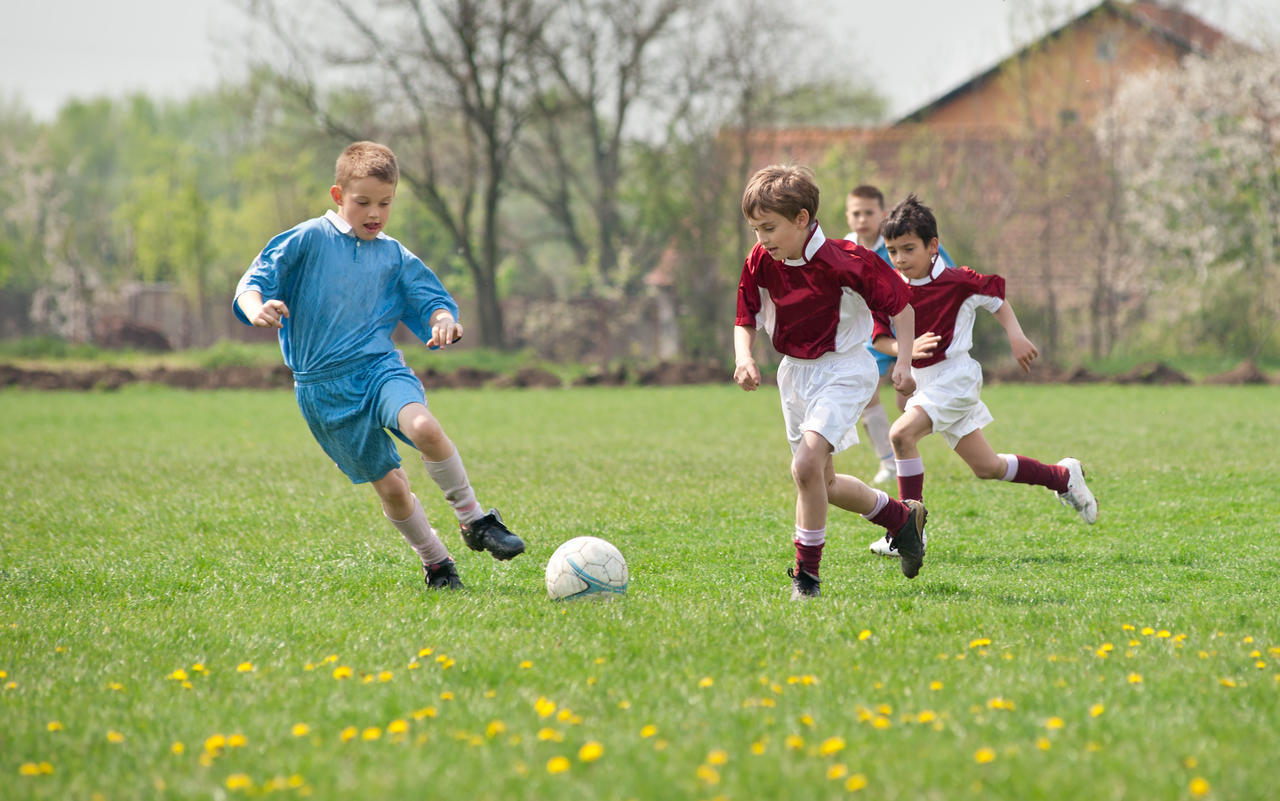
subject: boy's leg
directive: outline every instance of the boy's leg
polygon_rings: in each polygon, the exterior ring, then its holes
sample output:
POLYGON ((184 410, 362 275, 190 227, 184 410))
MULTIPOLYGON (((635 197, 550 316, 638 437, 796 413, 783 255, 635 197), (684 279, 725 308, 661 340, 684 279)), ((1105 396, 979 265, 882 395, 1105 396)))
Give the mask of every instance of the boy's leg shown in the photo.
POLYGON ((1063 504, 1077 511, 1085 522, 1091 524, 1097 520, 1097 506, 1095 498, 1085 483, 1083 469, 1078 459, 1067 458, 1052 466, 1024 456, 1013 454, 996 454, 979 429, 967 435, 957 443, 955 450, 969 465, 977 477, 985 479, 997 479, 1009 482, 1043 486, 1055 492, 1063 504))
POLYGON ((796 567, 788 571, 793 581, 792 600, 820 596, 820 564, 825 541, 828 503, 825 474, 828 465, 831 461, 832 446, 820 435, 811 431, 805 431, 800 444, 793 455, 791 469, 797 492, 794 544, 796 551, 796 567))
MULTIPOLYGON (((896 470, 900 501, 914 500, 923 502, 924 467, 918 449, 918 441, 932 431, 932 421, 921 407, 912 407, 904 412, 894 423, 891 429, 891 438, 896 458, 896 470)), ((874 554, 887 557, 896 558, 900 556, 892 536, 887 535, 870 543, 869 550, 874 554)), ((921 531, 922 547, 927 547, 927 536, 921 531)))
POLYGON ((384 514, 420 557, 429 587, 454 589, 462 587, 449 552, 428 521, 424 510, 416 496, 410 491, 407 476, 401 468, 396 468, 382 478, 371 483, 382 502, 384 514))
POLYGON ((835 473, 832 469, 828 475, 827 495, 831 504, 862 515, 866 519, 886 529, 886 535, 879 540, 894 543, 894 556, 905 556, 901 569, 908 578, 913 578, 918 573, 923 561, 924 549, 922 537, 927 514, 922 503, 916 500, 900 501, 890 498, 887 493, 870 487, 856 477, 835 473))
POLYGON ((862 414, 862 423, 881 465, 871 483, 881 484, 891 480, 896 476, 894 457, 889 435, 890 425, 885 407, 880 398, 880 388, 886 384, 886 376, 882 375, 877 386, 862 414))
POLYGON ((486 513, 478 501, 458 451, 425 405, 411 402, 401 409, 398 416, 400 430, 422 454, 422 461, 429 475, 443 493, 458 519, 464 539, 471 550, 487 550, 497 559, 509 559, 524 551, 524 542, 507 529, 495 508, 486 513))

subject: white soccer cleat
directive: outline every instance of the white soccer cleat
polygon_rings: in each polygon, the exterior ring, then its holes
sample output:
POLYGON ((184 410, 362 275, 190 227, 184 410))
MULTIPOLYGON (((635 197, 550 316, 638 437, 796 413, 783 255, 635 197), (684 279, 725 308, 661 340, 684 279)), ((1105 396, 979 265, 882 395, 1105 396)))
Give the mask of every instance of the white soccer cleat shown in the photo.
POLYGON ((897 475, 895 466, 891 464, 882 463, 878 471, 872 479, 872 484, 883 484, 888 483, 896 479, 897 475))
POLYGON ((1085 482, 1085 475, 1081 462, 1075 458, 1069 457, 1061 460, 1056 464, 1067 468, 1069 472, 1068 488, 1065 492, 1057 493, 1059 500, 1065 505, 1075 510, 1086 523, 1091 525, 1096 522, 1098 514, 1097 502, 1093 494, 1088 488, 1085 482))
MULTIPOLYGON (((899 552, 892 544, 891 538, 886 533, 886 536, 879 538, 871 543, 869 549, 871 553, 884 557, 891 558, 900 558, 899 552)), ((922 545, 925 551, 927 551, 927 533, 921 532, 922 545)))

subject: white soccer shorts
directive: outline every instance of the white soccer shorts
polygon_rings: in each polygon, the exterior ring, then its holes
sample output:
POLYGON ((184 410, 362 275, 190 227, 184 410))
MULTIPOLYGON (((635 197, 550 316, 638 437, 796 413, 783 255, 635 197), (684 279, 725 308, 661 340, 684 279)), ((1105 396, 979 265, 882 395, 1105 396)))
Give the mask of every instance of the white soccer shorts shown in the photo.
POLYGON ((813 360, 806 360, 784 357, 780 364, 777 378, 787 438, 793 453, 799 448, 805 431, 812 431, 823 437, 837 454, 858 442, 857 424, 865 407, 877 389, 879 376, 875 361, 863 348, 859 347, 853 352, 842 354, 832 352, 813 360))
POLYGON ((928 415, 932 422, 932 431, 941 434, 949 447, 954 448, 963 437, 990 424, 994 418, 980 397, 983 382, 981 365, 965 353, 960 358, 948 359, 928 367, 911 369, 917 390, 907 402, 906 409, 918 407, 928 415))

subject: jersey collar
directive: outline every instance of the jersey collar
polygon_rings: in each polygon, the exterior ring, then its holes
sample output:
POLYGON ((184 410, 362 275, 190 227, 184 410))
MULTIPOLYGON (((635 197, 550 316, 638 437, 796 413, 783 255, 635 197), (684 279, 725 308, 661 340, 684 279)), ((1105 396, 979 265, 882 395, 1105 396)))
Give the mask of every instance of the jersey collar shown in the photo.
POLYGON ((816 220, 815 220, 810 229, 809 236, 804 246, 802 259, 786 259, 783 263, 788 266, 803 266, 812 260, 817 251, 825 243, 826 238, 816 220))
POLYGON ((916 279, 909 279, 908 283, 913 286, 918 286, 927 284, 938 278, 947 268, 945 261, 940 253, 935 255, 934 260, 933 267, 929 275, 916 279))
MULTIPOLYGON (((325 212, 324 218, 329 222, 341 233, 345 235, 349 235, 353 233, 353 227, 335 211, 330 209, 325 212)), ((383 231, 379 231, 375 238, 383 239, 387 238, 383 231)))

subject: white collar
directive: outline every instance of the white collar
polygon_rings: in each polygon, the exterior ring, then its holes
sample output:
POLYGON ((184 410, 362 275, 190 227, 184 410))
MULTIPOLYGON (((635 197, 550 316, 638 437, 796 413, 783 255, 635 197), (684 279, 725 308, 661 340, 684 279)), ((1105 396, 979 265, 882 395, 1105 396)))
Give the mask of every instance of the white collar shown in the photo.
POLYGON ((927 276, 916 279, 909 279, 908 283, 913 286, 918 286, 927 284, 936 279, 948 268, 940 253, 935 255, 933 266, 930 272, 927 276))
MULTIPOLYGON (((330 208, 325 212, 324 219, 328 220, 341 234, 352 234, 354 229, 340 214, 330 208)), ((388 238, 383 231, 379 231, 376 238, 388 238)))
MULTIPOLYGON (((879 234, 878 233, 876 242, 867 248, 872 251, 875 252, 885 247, 885 241, 883 235, 879 234)), ((852 231, 844 238, 847 240, 859 245, 856 232, 852 231)))
POLYGON ((802 257, 799 259, 786 259, 782 262, 788 266, 803 266, 812 260, 817 251, 825 242, 826 238, 816 220, 815 219, 810 229, 809 237, 805 244, 802 257))

